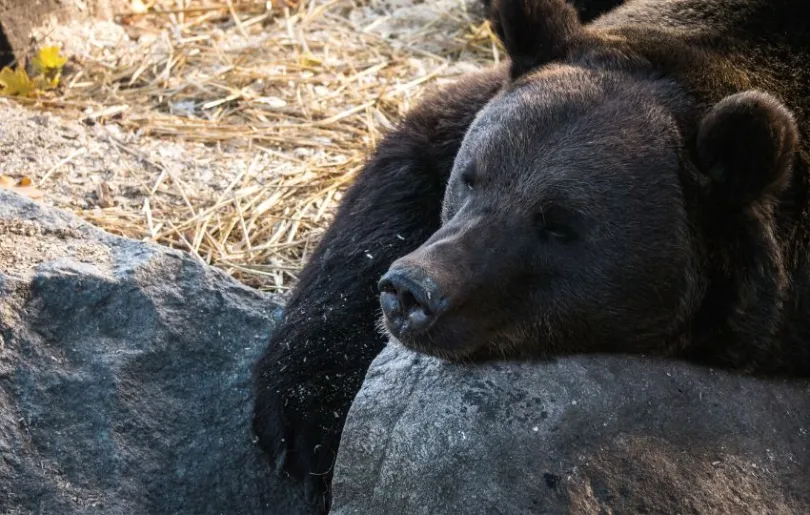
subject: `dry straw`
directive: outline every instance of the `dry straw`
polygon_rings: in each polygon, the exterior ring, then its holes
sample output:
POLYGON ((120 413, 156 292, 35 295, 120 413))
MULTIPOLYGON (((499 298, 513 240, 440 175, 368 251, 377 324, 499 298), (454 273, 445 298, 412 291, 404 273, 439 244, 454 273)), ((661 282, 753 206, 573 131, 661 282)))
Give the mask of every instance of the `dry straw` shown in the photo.
MULTIPOLYGON (((488 26, 460 0, 448 0, 440 15, 400 21, 393 5, 336 0, 291 3, 248 0, 146 0, 132 3, 140 11, 118 19, 132 39, 128 47, 99 49, 73 58, 72 70, 57 98, 37 101, 44 108, 82 110, 86 122, 117 123, 129 134, 206 144, 223 161, 236 151, 249 152, 256 157, 220 191, 203 194, 199 179, 187 171, 168 168, 122 138, 113 142, 119 151, 139 159, 144 169, 136 179, 147 193, 139 212, 113 207, 80 213, 94 223, 116 233, 146 239, 188 251, 202 260, 222 268, 246 284, 275 291, 287 290, 330 220, 340 196, 383 133, 395 125, 431 82, 457 74, 465 69, 495 60, 499 54, 488 26), (386 28, 401 22, 409 26, 390 38, 386 28)), ((437 0, 423 6, 428 13, 437 12, 437 0)), ((414 0, 398 4, 418 9, 414 0)))

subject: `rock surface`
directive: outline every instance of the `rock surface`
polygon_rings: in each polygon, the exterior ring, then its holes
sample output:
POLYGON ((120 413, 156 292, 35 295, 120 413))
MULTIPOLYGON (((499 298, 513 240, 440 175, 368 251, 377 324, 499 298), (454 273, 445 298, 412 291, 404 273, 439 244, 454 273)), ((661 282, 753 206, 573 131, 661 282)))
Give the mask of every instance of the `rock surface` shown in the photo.
MULTIPOLYGON (((278 312, 277 300, 244 287, 180 252, 108 235, 59 210, 47 208, 0 190, 0 513, 262 513, 292 515, 311 513, 299 488, 278 480, 255 446, 250 429, 250 368, 265 344, 278 312)), ((810 383, 805 381, 759 380, 677 363, 640 358, 584 356, 540 364, 495 364, 474 367, 445 363, 390 346, 376 360, 350 413, 335 472, 333 514, 638 513, 810 513, 810 383)))
POLYGON ((589 514, 630 513, 810 513, 810 382, 756 380, 679 363, 640 358, 585 356, 538 364, 494 364, 477 368, 446 363, 389 347, 375 361, 349 415, 335 471, 333 514, 509 514, 566 513, 589 514))
POLYGON ((38 205, 0 189, 0 513, 91 513, 95 514, 162 513, 266 513, 284 515, 308 513, 300 490, 277 479, 252 440, 250 368, 268 339, 277 303, 179 252, 108 235, 63 212, 38 205))

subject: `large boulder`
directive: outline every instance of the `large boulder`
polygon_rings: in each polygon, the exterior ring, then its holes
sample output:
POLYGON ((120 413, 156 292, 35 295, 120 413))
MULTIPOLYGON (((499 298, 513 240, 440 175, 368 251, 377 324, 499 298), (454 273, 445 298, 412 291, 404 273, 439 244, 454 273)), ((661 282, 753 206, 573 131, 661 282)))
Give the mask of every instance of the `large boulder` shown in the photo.
MULTIPOLYGON (((251 405, 250 368, 264 346, 278 311, 278 300, 242 286, 183 253, 106 234, 65 213, 0 191, 0 513, 262 513, 290 515, 312 513, 300 488, 277 479, 259 452, 250 430, 251 405)), ((805 381, 756 379, 679 363, 636 357, 581 356, 544 363, 496 363, 483 366, 453 365, 390 346, 376 359, 350 412, 335 472, 334 514, 635 513, 810 513, 810 385, 805 381)))
POLYGON ((602 514, 619 513, 810 513, 810 383, 803 381, 754 379, 681 363, 635 357, 580 356, 544 363, 504 363, 481 366, 453 365, 390 346, 376 359, 349 414, 335 470, 333 514, 527 514, 550 513, 602 514))
POLYGON ((284 515, 309 513, 300 488, 280 482, 259 452, 250 429, 251 407, 250 368, 267 342, 278 304, 275 300, 243 286, 181 252, 108 235, 61 211, 46 208, 0 189, 0 513, 91 513, 95 514, 148 513, 264 513, 284 515))

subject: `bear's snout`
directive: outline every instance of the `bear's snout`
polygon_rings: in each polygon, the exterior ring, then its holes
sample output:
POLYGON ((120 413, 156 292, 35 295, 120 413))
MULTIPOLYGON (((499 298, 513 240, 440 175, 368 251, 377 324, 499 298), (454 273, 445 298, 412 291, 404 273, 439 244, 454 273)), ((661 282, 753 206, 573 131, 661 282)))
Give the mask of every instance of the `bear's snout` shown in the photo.
POLYGON ((403 336, 417 334, 429 328, 447 308, 447 301, 437 284, 421 270, 413 267, 405 267, 390 269, 381 279, 378 284, 381 307, 389 329, 397 339, 403 336))
POLYGON ((507 326, 509 317, 513 311, 510 307, 511 298, 502 295, 503 284, 510 284, 519 277, 522 270, 521 256, 525 256, 527 238, 507 237, 516 234, 505 221, 494 216, 485 217, 462 212, 431 236, 426 242, 409 254, 396 260, 378 283, 380 305, 382 312, 382 325, 388 334, 404 346, 424 353, 443 356, 465 357, 487 345, 494 333, 507 326))

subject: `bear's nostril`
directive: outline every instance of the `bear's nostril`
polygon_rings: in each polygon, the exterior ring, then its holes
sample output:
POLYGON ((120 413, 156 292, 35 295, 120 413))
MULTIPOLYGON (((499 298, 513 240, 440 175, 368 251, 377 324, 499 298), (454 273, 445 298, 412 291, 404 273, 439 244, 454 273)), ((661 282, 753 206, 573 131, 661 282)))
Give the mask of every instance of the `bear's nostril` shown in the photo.
POLYGON ((419 302, 413 293, 409 290, 400 290, 399 295, 399 301, 402 312, 406 319, 401 328, 402 331, 409 331, 413 332, 422 330, 429 326, 432 321, 431 311, 425 305, 419 302))
POLYGON ((428 309, 421 304, 416 298, 413 292, 407 289, 399 290, 399 302, 402 308, 403 313, 409 314, 412 311, 418 309, 428 313, 428 309))
POLYGON ((380 295, 380 301, 382 309, 385 315, 391 317, 401 313, 401 305, 397 294, 393 291, 384 291, 380 295))
POLYGON ((419 270, 403 269, 394 269, 385 274, 378 284, 380 292, 380 303, 389 328, 398 337, 410 333, 417 333, 425 330, 433 324, 438 316, 438 312, 434 309, 434 305, 439 305, 435 300, 441 300, 435 284, 419 270))

